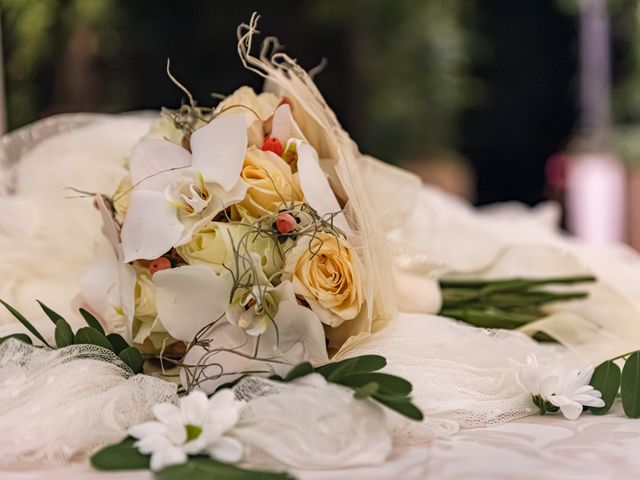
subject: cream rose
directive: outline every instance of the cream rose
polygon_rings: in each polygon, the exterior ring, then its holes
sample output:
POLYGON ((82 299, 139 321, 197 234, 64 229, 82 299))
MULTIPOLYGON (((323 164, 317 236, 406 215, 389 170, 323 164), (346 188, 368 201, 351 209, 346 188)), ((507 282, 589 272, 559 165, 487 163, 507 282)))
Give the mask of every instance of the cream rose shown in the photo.
POLYGON ((227 113, 235 113, 244 112, 246 120, 249 145, 262 146, 265 136, 264 123, 274 112, 281 98, 271 93, 265 92, 257 95, 251 87, 243 86, 220 102, 216 108, 216 113, 223 115, 227 113))
POLYGON ((280 157, 269 151, 263 151, 251 146, 247 151, 241 173, 241 177, 249 186, 245 198, 240 202, 236 206, 241 216, 248 215, 253 218, 257 218, 275 213, 284 208, 291 207, 292 203, 302 201, 303 197, 297 175, 292 174, 290 166, 280 157))
POLYGON ((229 226, 222 224, 212 222, 194 234, 190 242, 176 248, 179 255, 189 264, 205 264, 212 267, 218 274, 222 268, 222 266, 232 255, 230 241, 228 237, 229 226))
POLYGON ((132 328, 133 342, 140 346, 145 353, 156 353, 176 342, 176 340, 170 337, 166 330, 158 318, 155 300, 155 287, 153 283, 151 275, 146 268, 136 267, 136 282, 134 292, 134 316, 132 328))
POLYGON ((309 240, 301 238, 292 252, 287 257, 286 271, 292 275, 294 288, 297 294, 302 295, 323 323, 336 328, 346 321, 355 319, 360 312, 364 301, 363 272, 361 261, 353 249, 345 239, 338 240, 334 235, 327 233, 320 233, 309 240))

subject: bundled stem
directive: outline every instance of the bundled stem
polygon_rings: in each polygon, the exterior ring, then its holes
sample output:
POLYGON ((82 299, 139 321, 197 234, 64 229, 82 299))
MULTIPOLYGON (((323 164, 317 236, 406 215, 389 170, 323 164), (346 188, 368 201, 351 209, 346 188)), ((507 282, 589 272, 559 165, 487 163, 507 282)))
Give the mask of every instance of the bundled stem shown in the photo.
POLYGON ((587 297, 588 293, 584 291, 565 290, 561 291, 546 290, 545 287, 569 286, 594 282, 596 277, 588 276, 575 276, 537 279, 525 278, 517 278, 493 280, 477 279, 468 280, 444 279, 440 281, 443 299, 440 315, 457 319, 478 327, 491 328, 516 329, 545 316, 544 306, 553 303, 580 300, 587 297))

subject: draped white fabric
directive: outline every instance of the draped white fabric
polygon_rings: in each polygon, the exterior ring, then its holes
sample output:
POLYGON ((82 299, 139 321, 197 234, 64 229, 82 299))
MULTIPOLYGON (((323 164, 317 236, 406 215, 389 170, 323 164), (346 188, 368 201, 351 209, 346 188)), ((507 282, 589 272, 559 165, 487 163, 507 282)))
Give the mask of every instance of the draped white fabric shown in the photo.
MULTIPOLYGON (((594 248, 578 244, 555 232, 556 213, 552 205, 526 212, 514 206, 497 212, 477 212, 463 203, 431 188, 420 187, 411 176, 382 168, 388 181, 376 184, 375 162, 362 160, 362 174, 372 192, 385 198, 402 198, 396 205, 386 203, 379 213, 389 231, 403 310, 422 313, 400 313, 375 335, 354 339, 340 353, 340 357, 374 352, 388 357, 390 371, 408 378, 414 385, 416 402, 428 416, 423 424, 396 425, 394 443, 418 443, 454 432, 459 425, 465 427, 497 424, 532 413, 530 400, 517 386, 507 358, 522 360, 527 353, 576 365, 596 362, 612 353, 639 348, 636 310, 640 307, 639 257, 624 247, 594 248), (496 276, 554 275, 594 271, 602 281, 592 289, 592 299, 580 305, 571 305, 541 328, 563 339, 578 355, 539 345, 520 333, 475 329, 451 320, 423 313, 438 311, 437 277, 445 272, 468 273, 496 276), (402 196, 379 195, 386 188, 403 189, 402 196), (594 343, 592 333, 598 333, 600 341, 594 343)), ((77 291, 80 276, 103 244, 97 214, 87 199, 65 200, 67 186, 108 193, 114 190, 122 171, 123 158, 148 127, 148 118, 100 117, 84 127, 32 142, 34 149, 12 156, 5 147, 5 164, 15 161, 15 193, 0 200, 0 218, 12 218, 0 224, 0 257, 1 297, 39 324, 45 332, 52 327, 33 302, 36 297, 73 319, 70 301, 77 291)), ((21 330, 4 311, 0 317, 5 324, 0 334, 21 330)), ((61 415, 59 429, 65 422, 61 415)))

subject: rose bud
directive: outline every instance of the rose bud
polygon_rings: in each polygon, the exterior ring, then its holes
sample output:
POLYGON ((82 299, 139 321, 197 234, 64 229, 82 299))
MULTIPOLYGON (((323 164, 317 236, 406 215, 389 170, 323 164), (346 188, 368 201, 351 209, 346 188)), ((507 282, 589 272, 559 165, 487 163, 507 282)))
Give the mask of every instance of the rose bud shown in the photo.
POLYGON ((260 150, 266 151, 270 151, 274 153, 281 158, 283 149, 282 145, 279 139, 275 138, 276 137, 266 136, 263 144, 260 150))
POLYGON ((165 257, 160 257, 150 262, 148 269, 151 275, 159 271, 171 268, 171 263, 169 259, 165 257))
POLYGON ((287 234, 295 230, 297 226, 297 220, 289 213, 282 213, 277 216, 275 223, 277 231, 282 234, 287 234))

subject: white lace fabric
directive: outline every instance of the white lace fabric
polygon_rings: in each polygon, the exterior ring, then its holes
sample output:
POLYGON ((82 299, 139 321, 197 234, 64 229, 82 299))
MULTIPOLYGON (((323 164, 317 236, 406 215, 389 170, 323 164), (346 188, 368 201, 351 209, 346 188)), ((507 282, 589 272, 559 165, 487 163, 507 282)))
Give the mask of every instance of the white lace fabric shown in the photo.
POLYGON ((10 338, 0 346, 0 430, 6 434, 0 435, 0 464, 32 463, 39 461, 67 461, 84 457, 104 445, 120 441, 130 427, 152 418, 152 406, 161 402, 173 402, 177 400, 176 385, 148 376, 136 375, 112 353, 103 348, 90 345, 75 345, 56 350, 38 348, 10 338))

